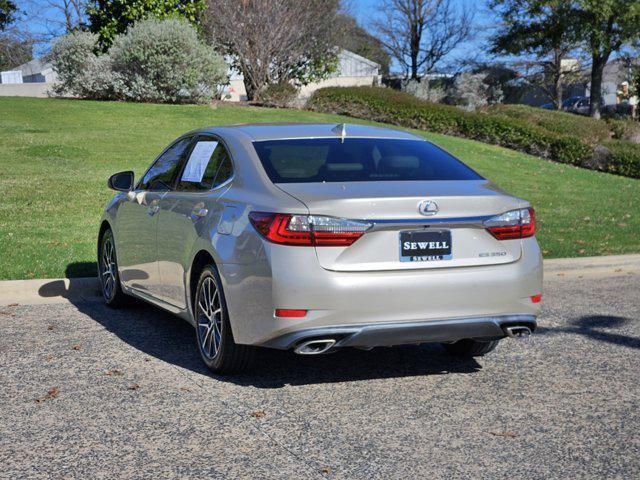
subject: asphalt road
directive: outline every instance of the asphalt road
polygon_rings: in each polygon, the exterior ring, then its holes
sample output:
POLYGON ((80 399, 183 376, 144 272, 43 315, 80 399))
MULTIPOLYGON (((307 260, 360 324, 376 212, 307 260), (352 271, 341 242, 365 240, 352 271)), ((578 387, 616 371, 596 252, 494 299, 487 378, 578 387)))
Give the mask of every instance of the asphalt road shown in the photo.
POLYGON ((279 352, 265 352, 251 374, 216 379, 202 367, 194 347, 194 334, 186 323, 143 304, 124 311, 112 311, 91 300, 67 304, 0 307, 0 478, 356 478, 594 478, 640 478, 640 276, 621 271, 614 276, 551 275, 545 286, 544 310, 538 334, 526 341, 506 340, 490 355, 472 362, 455 359, 437 345, 341 352, 312 359, 279 352))

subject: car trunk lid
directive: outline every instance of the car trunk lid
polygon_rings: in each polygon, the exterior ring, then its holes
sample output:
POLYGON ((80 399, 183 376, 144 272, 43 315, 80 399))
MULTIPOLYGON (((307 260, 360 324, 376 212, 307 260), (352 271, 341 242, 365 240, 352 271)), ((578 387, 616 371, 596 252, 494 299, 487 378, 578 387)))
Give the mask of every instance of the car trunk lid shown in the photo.
POLYGON ((490 265, 513 262, 521 258, 521 240, 498 240, 481 226, 484 218, 522 207, 523 202, 505 193, 486 180, 465 180, 461 181, 434 181, 293 183, 277 184, 280 188, 305 204, 311 214, 370 221, 373 225, 358 241, 347 247, 316 247, 318 261, 323 268, 336 271, 373 271, 419 269, 490 265), (451 256, 443 255, 441 259, 434 259, 415 261, 402 254, 401 243, 416 239, 416 246, 424 245, 424 241, 449 240, 451 244, 451 256), (419 205, 426 200, 437 206, 437 212, 420 213, 419 205), (441 232, 441 235, 408 234, 402 232, 441 232))

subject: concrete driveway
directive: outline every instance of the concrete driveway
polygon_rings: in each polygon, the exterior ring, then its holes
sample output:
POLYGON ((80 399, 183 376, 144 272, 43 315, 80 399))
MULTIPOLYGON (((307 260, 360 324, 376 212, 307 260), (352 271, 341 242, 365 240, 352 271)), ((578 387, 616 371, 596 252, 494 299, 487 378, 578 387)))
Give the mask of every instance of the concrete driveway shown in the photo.
POLYGON ((109 310, 89 298, 58 304, 0 306, 0 478, 364 478, 640 478, 640 274, 624 267, 598 272, 559 267, 547 271, 544 310, 538 334, 526 341, 506 340, 490 355, 472 362, 453 358, 437 345, 341 352, 312 359, 281 352, 265 352, 251 374, 226 378, 216 378, 203 369, 194 347, 194 335, 189 325, 144 304, 122 311, 109 310))

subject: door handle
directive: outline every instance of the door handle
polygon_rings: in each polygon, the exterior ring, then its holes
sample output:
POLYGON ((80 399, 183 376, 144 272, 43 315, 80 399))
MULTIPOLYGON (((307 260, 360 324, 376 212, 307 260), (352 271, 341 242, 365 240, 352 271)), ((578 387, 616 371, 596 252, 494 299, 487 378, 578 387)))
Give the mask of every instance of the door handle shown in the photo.
POLYGON ((196 221, 204 217, 208 214, 208 210, 209 209, 196 207, 191 213, 190 218, 194 221, 196 221))

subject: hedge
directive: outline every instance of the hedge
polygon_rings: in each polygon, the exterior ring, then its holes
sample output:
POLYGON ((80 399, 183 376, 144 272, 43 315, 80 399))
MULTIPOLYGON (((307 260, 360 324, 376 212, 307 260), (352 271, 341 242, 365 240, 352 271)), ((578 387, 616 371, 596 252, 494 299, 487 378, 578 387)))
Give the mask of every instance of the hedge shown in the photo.
POLYGON ((613 132, 607 122, 589 117, 561 111, 557 111, 538 108, 525 105, 510 105, 495 105, 489 108, 489 112, 493 114, 500 115, 525 121, 530 124, 536 125, 554 133, 576 137, 588 144, 592 146, 597 145, 613 136, 613 132))
POLYGON ((611 134, 607 126, 598 125, 590 130, 585 125, 595 125, 596 120, 567 118, 568 114, 561 113, 559 119, 549 117, 559 113, 547 111, 539 115, 520 108, 492 108, 485 112, 469 112, 453 106, 425 102, 405 93, 386 88, 374 87, 328 87, 316 91, 307 103, 307 108, 317 111, 344 115, 411 128, 468 138, 521 151, 559 162, 631 176, 639 177, 637 158, 632 155, 635 150, 640 157, 640 146, 627 142, 620 145, 609 139, 611 134), (594 149, 606 141, 608 148, 604 161, 594 161, 594 149), (563 126, 564 119, 568 122, 563 126))
POLYGON ((630 141, 613 139, 603 142, 603 146, 608 152, 605 170, 611 173, 636 178, 640 178, 640 149, 638 144, 630 141))

